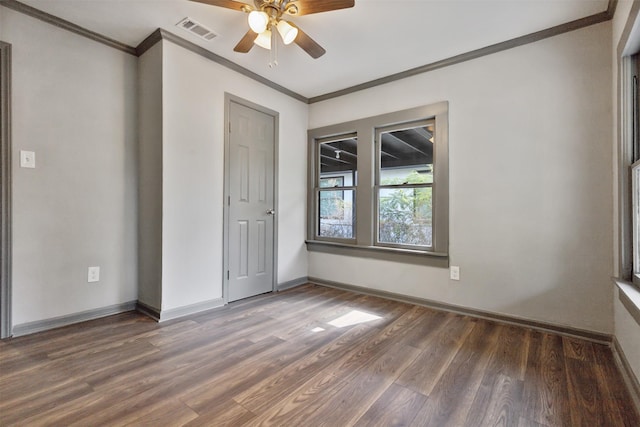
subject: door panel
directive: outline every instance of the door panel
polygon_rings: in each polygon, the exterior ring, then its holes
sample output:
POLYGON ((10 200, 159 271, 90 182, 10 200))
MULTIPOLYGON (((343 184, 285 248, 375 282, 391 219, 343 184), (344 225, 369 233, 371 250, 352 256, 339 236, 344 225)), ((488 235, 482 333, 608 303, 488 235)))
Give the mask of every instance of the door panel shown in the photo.
POLYGON ((228 267, 229 271, 228 288, 228 302, 268 292, 273 291, 274 229, 274 199, 274 171, 275 117, 231 101, 229 113, 230 124, 229 135, 229 200, 228 267))

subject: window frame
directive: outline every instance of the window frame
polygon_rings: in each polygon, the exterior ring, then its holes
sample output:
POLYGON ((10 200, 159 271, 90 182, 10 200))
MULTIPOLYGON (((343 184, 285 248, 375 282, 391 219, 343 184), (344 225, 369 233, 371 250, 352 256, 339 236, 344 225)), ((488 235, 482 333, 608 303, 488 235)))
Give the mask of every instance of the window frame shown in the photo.
POLYGON ((640 95, 639 91, 640 65, 640 61, 639 54, 637 53, 628 57, 627 67, 628 71, 627 99, 628 105, 628 110, 627 123, 628 129, 627 140, 629 155, 628 161, 629 163, 628 170, 630 181, 630 198, 629 213, 631 220, 631 238, 630 280, 636 287, 640 288, 640 222, 638 216, 640 212, 640 200, 639 195, 640 187, 640 95))
POLYGON ((307 210, 307 248, 312 251, 326 251, 328 247, 334 253, 355 256, 369 256, 369 254, 385 252, 385 259, 429 264, 440 267, 446 267, 448 263, 449 223, 449 179, 448 102, 444 101, 432 104, 308 130, 308 185, 307 210), (424 247, 409 245, 401 245, 377 244, 377 193, 376 189, 377 175, 377 149, 376 130, 399 127, 430 120, 435 123, 434 135, 436 135, 434 145, 432 201, 432 247, 424 247), (358 142, 357 175, 358 179, 355 188, 355 241, 347 242, 343 239, 319 238, 315 231, 318 225, 318 197, 316 189, 319 185, 318 143, 342 138, 346 135, 356 135, 358 142))
POLYGON ((357 144, 357 133, 350 132, 345 134, 333 135, 327 137, 317 138, 314 145, 316 163, 313 164, 315 168, 313 189, 315 209, 313 239, 319 241, 342 242, 348 244, 353 244, 356 242, 357 234, 356 228, 357 224, 357 212, 356 208, 357 186, 357 165, 356 172, 352 179, 352 185, 348 186, 343 185, 336 187, 322 187, 320 184, 322 179, 321 174, 320 161, 321 145, 346 139, 355 138, 357 144), (320 223, 321 217, 319 200, 322 191, 341 191, 344 198, 344 191, 353 191, 352 211, 353 237, 349 238, 343 238, 323 236, 320 235, 320 223))
POLYGON ((632 235, 632 257, 631 280, 636 286, 640 283, 640 248, 637 246, 640 241, 640 161, 639 159, 630 166, 631 188, 631 221, 632 225, 631 229, 632 235))
MULTIPOLYGON (((436 184, 435 164, 437 144, 435 142, 436 134, 434 130, 433 154, 432 173, 433 178, 431 183, 412 184, 392 184, 384 185, 380 183, 382 168, 382 161, 381 157, 382 145, 382 134, 397 131, 406 130, 423 126, 431 125, 435 128, 435 119, 426 119, 412 122, 403 123, 390 126, 376 128, 375 133, 375 172, 374 193, 375 201, 374 224, 374 245, 382 247, 402 248, 413 250, 418 250, 433 251, 434 241, 434 224, 433 219, 434 215, 433 200, 436 184), (431 245, 414 245, 386 242, 380 241, 380 189, 413 189, 415 195, 415 189, 431 188, 432 194, 432 222, 431 229, 432 237, 431 245)), ((415 203, 413 208, 415 216, 415 203)))

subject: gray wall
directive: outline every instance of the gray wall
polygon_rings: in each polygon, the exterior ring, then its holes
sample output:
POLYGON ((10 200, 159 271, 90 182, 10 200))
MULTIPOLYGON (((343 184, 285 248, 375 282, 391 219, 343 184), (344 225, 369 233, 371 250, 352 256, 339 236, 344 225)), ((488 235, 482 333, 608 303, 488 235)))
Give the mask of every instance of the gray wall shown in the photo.
POLYGON ((224 106, 225 92, 249 100, 279 113, 279 139, 278 143, 279 183, 276 211, 278 224, 278 256, 277 281, 281 283, 307 276, 306 250, 304 245, 306 197, 306 153, 307 105, 174 44, 163 41, 163 151, 163 291, 162 310, 168 310, 219 299, 223 296, 223 252, 224 106))
POLYGON ((160 42, 139 59, 5 8, 0 8, 1 39, 13 44, 14 85, 14 168, 13 326, 21 325, 137 300, 160 311, 220 304, 223 288, 222 250, 224 95, 227 91, 281 113, 279 162, 290 165, 280 173, 278 216, 282 224, 278 233, 278 281, 282 283, 306 277, 305 219, 306 171, 306 153, 307 105, 170 43, 160 42), (38 167, 34 170, 17 168, 18 154, 21 149, 36 151, 38 167), (101 281, 96 284, 87 284, 87 266, 101 266, 101 281))
POLYGON ((611 23, 604 23, 382 86, 310 105, 310 128, 314 128, 445 100, 449 102, 450 230, 450 262, 460 267, 461 281, 450 281, 447 269, 413 265, 320 253, 309 252, 309 276, 434 300, 466 307, 607 333, 613 332, 613 306, 610 278, 612 274, 612 243, 611 62, 611 23))
POLYGON ((138 170, 139 177, 138 200, 138 240, 139 284, 138 301, 157 310, 161 310, 162 296, 162 198, 163 183, 162 168, 163 164, 162 129, 163 100, 162 91, 162 44, 158 43, 142 55, 138 61, 138 99, 139 137, 138 170))
MULTIPOLYGON (((614 332, 627 359, 637 378, 640 378, 640 326, 632 316, 624 305, 620 302, 617 288, 614 292, 614 332)), ((618 67, 617 48, 622 38, 624 28, 630 16, 632 1, 620 1, 613 20, 612 61, 614 66, 613 79, 613 100, 615 107, 621 101, 618 94, 618 67)), ((613 203, 614 208, 613 217, 615 222, 614 233, 615 240, 614 249, 614 264, 615 274, 618 275, 619 256, 618 247, 618 200, 613 203)), ((613 128, 613 148, 615 155, 614 159, 617 159, 618 124, 617 109, 614 109, 615 119, 613 128)), ((618 176, 616 160, 614 164, 614 176, 618 176)), ((618 195, 618 183, 616 179, 614 195, 618 195)))
POLYGON ((606 23, 358 93, 316 104, 309 107, 170 43, 155 46, 139 60, 134 57, 1 7, 0 38, 13 44, 14 207, 13 322, 17 325, 139 299, 155 308, 174 309, 220 298, 222 290, 222 165, 224 92, 228 92, 280 112, 279 256, 278 279, 283 283, 306 275, 596 331, 613 332, 613 300, 608 277, 612 275, 611 88, 611 24, 606 23), (305 251, 306 129, 441 101, 450 101, 451 195, 451 263, 461 267, 461 282, 450 282, 447 270, 305 251), (36 150, 38 169, 17 168, 19 149, 36 150), (102 277, 98 284, 86 284, 86 268, 100 264, 102 277), (140 239, 137 228, 137 188, 140 192, 140 239), (140 128, 140 152, 135 142, 140 128))
POLYGON ((0 39, 12 44, 13 54, 13 217, 13 326, 132 301, 137 298, 136 209, 136 58, 0 6, 0 39), (36 151, 36 169, 19 169, 19 150, 36 151), (87 267, 101 266, 100 282, 87 284, 87 267))
POLYGON ((278 155, 285 166, 279 169, 280 180, 276 210, 281 226, 278 231, 278 283, 306 277, 306 251, 304 245, 306 196, 305 165, 306 148, 307 110, 306 105, 170 42, 161 41, 139 58, 140 170, 139 202, 140 234, 140 301, 158 310, 163 318, 173 313, 214 307, 223 304, 224 268, 223 264, 224 118, 226 92, 279 112, 279 128, 278 155))

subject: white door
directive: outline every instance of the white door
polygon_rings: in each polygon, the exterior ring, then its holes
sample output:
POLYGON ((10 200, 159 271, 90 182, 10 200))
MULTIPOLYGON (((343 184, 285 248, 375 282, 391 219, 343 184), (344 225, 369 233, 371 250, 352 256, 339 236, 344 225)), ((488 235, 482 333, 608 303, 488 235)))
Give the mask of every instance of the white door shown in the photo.
POLYGON ((275 137, 275 117, 231 100, 229 108, 229 152, 228 177, 229 181, 228 216, 228 302, 272 291, 274 287, 273 260, 274 262, 274 159, 275 137))

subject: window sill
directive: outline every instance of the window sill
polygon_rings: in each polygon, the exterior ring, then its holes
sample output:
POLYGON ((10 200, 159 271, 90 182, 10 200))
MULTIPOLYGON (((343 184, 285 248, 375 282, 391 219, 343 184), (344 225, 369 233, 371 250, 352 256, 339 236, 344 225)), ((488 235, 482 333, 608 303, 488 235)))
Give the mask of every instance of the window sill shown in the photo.
POLYGON ((425 265, 444 268, 449 268, 448 253, 432 252, 398 248, 371 246, 364 246, 333 242, 314 240, 307 240, 306 244, 309 251, 374 259, 421 265, 425 265))
POLYGON ((623 305, 640 326, 640 290, 631 283, 621 279, 613 278, 614 283, 616 284, 619 290, 619 299, 623 305))

